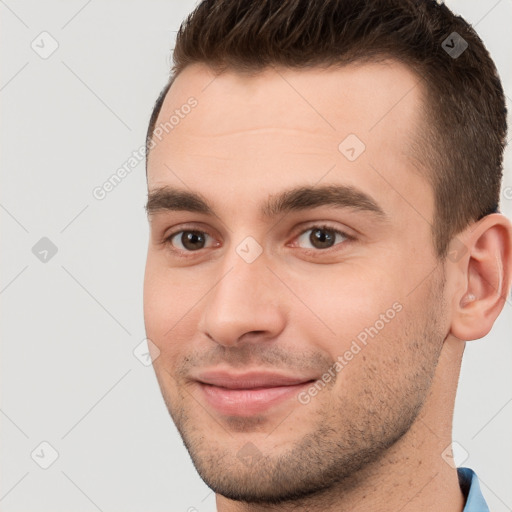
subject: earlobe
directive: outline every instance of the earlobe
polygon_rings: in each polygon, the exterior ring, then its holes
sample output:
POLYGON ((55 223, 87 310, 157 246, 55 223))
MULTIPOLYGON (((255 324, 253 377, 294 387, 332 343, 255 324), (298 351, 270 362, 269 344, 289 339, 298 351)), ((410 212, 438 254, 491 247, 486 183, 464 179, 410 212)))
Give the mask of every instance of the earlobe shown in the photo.
POLYGON ((491 214, 474 224, 462 234, 458 235, 456 243, 460 244, 461 238, 468 251, 460 261, 453 263, 452 271, 458 273, 463 283, 452 297, 454 306, 452 317, 451 332, 455 337, 466 341, 479 339, 488 334, 503 307, 510 289, 512 278, 512 226, 509 220, 501 214, 491 214))

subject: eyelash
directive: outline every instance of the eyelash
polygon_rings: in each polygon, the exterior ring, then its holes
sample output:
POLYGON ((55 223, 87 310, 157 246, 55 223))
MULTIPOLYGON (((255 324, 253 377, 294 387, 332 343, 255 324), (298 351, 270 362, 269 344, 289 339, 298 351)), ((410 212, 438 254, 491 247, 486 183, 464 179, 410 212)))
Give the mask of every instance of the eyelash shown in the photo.
MULTIPOLYGON (((309 231, 317 229, 327 231, 332 233, 335 235, 340 235, 345 239, 331 247, 324 249, 319 249, 301 248, 307 254, 312 254, 318 256, 342 249, 336 249, 336 246, 345 245, 355 240, 355 237, 346 233, 327 224, 315 224, 304 229, 295 236, 293 240, 297 239, 309 231)), ((186 258, 193 257, 204 249, 199 249, 195 251, 186 251, 179 249, 175 249, 172 245, 172 239, 177 235, 184 232, 195 232, 206 235, 212 238, 207 232, 193 227, 180 227, 182 228, 169 234, 162 242, 165 245, 175 254, 179 257, 186 258)))

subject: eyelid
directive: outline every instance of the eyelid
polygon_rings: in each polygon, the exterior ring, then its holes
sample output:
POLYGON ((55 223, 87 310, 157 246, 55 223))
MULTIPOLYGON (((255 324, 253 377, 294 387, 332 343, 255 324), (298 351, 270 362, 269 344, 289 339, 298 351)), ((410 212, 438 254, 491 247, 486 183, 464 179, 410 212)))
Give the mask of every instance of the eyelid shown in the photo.
POLYGON ((356 234, 354 230, 344 226, 340 226, 330 222, 331 221, 311 221, 309 222, 300 224, 300 226, 296 228, 294 238, 313 228, 329 230, 343 235, 348 238, 354 239, 356 238, 356 234))
MULTIPOLYGON (((205 235, 211 239, 216 239, 208 230, 198 227, 196 223, 195 225, 180 225, 167 234, 164 235, 161 244, 170 248, 173 252, 181 254, 188 254, 192 255, 196 253, 200 253, 202 249, 195 251, 185 251, 172 247, 171 241, 175 236, 183 232, 198 232, 205 235)), ((218 242, 212 246, 215 247, 219 245, 218 242)))
POLYGON ((212 238, 212 229, 208 227, 204 226, 200 223, 185 223, 183 224, 179 224, 168 231, 165 232, 162 238, 162 242, 164 243, 172 237, 179 233, 183 231, 194 231, 207 234, 212 238))
MULTIPOLYGON (((301 226, 300 230, 294 235, 293 240, 296 240, 307 232, 313 229, 318 229, 332 232, 340 235, 345 239, 342 242, 336 243, 332 246, 324 249, 308 248, 301 248, 305 251, 321 255, 332 251, 336 251, 338 246, 344 245, 356 239, 356 237, 349 232, 351 230, 346 230, 330 224, 329 222, 319 222, 317 221, 305 226, 301 226)), ((296 246, 297 242, 294 242, 293 246, 296 246)))
MULTIPOLYGON (((331 225, 328 221, 312 221, 308 224, 303 224, 296 229, 292 239, 295 240, 308 231, 316 228, 331 231, 336 234, 340 234, 345 240, 336 244, 331 247, 323 249, 307 248, 302 248, 303 251, 320 255, 335 250, 337 246, 343 245, 356 239, 356 236, 350 233, 350 230, 331 225)), ((206 229, 201 227, 196 224, 184 225, 180 225, 169 233, 165 234, 161 243, 168 246, 172 252, 181 255, 191 256, 197 253, 201 253, 202 249, 212 248, 208 247, 194 251, 184 251, 173 247, 171 243, 172 238, 182 232, 191 232, 195 231, 204 234, 213 239, 216 238, 206 229)), ((218 248, 218 242, 212 246, 218 248)))

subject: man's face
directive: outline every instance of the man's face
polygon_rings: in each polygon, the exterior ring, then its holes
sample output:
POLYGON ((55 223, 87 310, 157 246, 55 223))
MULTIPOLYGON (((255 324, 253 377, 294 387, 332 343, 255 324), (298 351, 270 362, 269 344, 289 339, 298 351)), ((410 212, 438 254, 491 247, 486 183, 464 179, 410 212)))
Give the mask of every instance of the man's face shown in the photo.
POLYGON ((421 117, 418 78, 400 64, 389 62, 323 70, 269 70, 249 77, 229 71, 216 77, 203 65, 189 66, 178 76, 166 98, 156 126, 169 120, 178 108, 182 116, 156 140, 147 165, 150 198, 159 188, 197 194, 212 208, 210 213, 170 197, 150 200, 150 236, 144 287, 144 311, 147 336, 160 352, 153 363, 164 400, 202 478, 217 494, 248 501, 285 500, 318 492, 379 461, 385 451, 411 429, 427 397, 449 324, 443 300, 443 268, 435 258, 431 235, 434 205, 431 187, 406 154, 421 117), (194 108, 182 108, 192 96, 198 101, 194 108), (300 191, 277 200, 283 193, 305 187, 300 191))

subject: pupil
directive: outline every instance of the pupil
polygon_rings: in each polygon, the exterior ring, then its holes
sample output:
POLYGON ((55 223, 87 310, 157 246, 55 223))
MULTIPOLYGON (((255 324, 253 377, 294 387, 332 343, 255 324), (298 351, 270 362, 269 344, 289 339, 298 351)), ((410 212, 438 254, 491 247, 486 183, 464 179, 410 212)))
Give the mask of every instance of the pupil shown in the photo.
POLYGON ((325 229, 316 229, 311 232, 310 239, 312 245, 318 248, 327 248, 331 246, 335 239, 335 237, 332 232, 330 232, 325 229))
POLYGON ((200 244, 204 244, 205 240, 201 233, 193 231, 183 232, 182 239, 182 243, 185 248, 192 250, 196 250, 202 248, 202 246, 198 247, 195 243, 200 242, 200 244))

